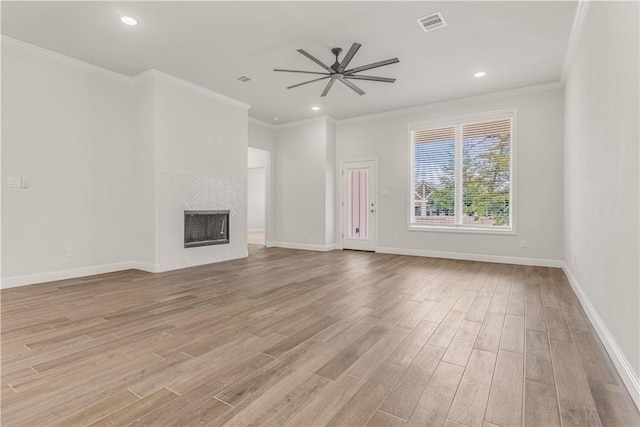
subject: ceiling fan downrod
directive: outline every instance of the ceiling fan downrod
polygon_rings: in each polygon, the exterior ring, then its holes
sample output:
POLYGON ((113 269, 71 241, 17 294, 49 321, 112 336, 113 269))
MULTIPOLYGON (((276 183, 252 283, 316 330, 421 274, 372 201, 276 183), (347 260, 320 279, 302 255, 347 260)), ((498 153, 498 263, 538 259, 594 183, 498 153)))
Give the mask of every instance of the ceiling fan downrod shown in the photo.
POLYGON ((337 74, 338 70, 338 69, 340 65, 338 59, 338 58, 342 51, 342 49, 338 47, 336 47, 331 49, 332 54, 335 56, 335 62, 331 67, 337 74))

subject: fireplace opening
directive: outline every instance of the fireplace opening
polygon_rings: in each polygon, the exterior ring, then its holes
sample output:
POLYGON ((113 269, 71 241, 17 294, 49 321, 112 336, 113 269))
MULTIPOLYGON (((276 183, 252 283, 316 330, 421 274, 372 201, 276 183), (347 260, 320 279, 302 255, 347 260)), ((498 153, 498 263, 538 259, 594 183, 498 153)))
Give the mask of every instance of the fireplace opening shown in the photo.
POLYGON ((184 211, 184 246, 185 248, 229 243, 229 210, 209 210, 205 211, 184 211))

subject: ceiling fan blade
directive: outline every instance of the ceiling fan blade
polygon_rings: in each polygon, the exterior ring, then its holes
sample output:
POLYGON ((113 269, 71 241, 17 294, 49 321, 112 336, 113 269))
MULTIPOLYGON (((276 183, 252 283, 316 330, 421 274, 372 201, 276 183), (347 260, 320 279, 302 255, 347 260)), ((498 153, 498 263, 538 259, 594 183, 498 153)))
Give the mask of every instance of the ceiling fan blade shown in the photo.
POLYGON ((342 73, 348 65, 361 46, 359 43, 353 43, 353 44, 347 53, 344 57, 338 68, 337 72, 342 73))
POLYGON ((283 72, 302 73, 309 74, 324 75, 328 75, 328 73, 318 72, 307 71, 297 70, 279 69, 275 69, 272 71, 283 72))
POLYGON ((363 91, 349 80, 341 79, 340 80, 340 81, 353 90, 360 95, 362 95, 366 93, 363 91))
POLYGON ((321 95, 321 97, 322 97, 326 96, 329 91, 333 85, 335 81, 335 79, 331 79, 327 84, 321 95))
POLYGON ((396 79, 394 78, 379 77, 375 76, 357 75, 345 75, 344 78, 349 79, 365 80, 381 82, 394 83, 396 79))
POLYGON ((301 83, 291 86, 287 87, 287 89, 289 89, 297 87, 304 85, 321 80, 323 80, 331 77, 328 74, 327 76, 316 79, 315 79, 301 83))
POLYGON ((335 72, 329 67, 313 56, 302 49, 298 49, 297 51, 305 56, 326 70, 331 73, 335 72))
POLYGON ((390 59, 358 67, 348 70, 344 71, 344 74, 351 74, 383 66, 399 62, 398 58, 392 58, 394 59, 390 59))

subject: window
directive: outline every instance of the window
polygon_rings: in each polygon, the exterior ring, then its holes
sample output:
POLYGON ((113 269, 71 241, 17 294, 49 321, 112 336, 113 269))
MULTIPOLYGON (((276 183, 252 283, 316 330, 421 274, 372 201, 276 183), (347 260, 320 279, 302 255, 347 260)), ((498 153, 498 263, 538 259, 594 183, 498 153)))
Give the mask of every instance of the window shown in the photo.
POLYGON ((410 229, 422 229, 469 230, 508 232, 513 230, 512 199, 512 181, 513 147, 512 136, 513 112, 439 123, 428 125, 414 125, 410 127, 411 174, 410 181, 410 229))

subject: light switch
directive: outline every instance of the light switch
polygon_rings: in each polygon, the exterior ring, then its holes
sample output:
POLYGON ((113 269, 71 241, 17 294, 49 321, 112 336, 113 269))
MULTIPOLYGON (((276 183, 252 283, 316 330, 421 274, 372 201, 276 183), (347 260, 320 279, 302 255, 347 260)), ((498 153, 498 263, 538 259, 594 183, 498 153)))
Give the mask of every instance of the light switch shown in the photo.
POLYGON ((21 186, 21 178, 19 177, 8 177, 8 187, 15 188, 20 188, 21 186))
POLYGON ((24 188, 29 188, 30 186, 30 178, 27 176, 22 176, 21 179, 21 187, 24 188))
POLYGON ((385 189, 380 191, 380 196, 384 197, 388 197, 390 193, 389 190, 388 190, 385 189))

